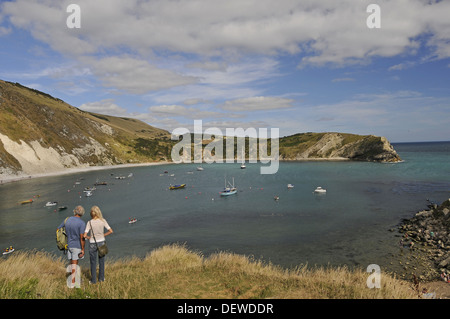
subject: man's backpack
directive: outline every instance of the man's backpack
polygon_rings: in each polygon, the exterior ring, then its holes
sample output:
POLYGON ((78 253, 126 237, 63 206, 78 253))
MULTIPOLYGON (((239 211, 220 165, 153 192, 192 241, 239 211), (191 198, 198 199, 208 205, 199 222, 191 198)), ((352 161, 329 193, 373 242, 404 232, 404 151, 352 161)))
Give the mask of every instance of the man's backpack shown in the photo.
POLYGON ((64 226, 56 230, 56 241, 58 249, 65 252, 68 248, 67 237, 65 226, 65 224, 67 220, 69 217, 67 217, 64 222, 64 226))

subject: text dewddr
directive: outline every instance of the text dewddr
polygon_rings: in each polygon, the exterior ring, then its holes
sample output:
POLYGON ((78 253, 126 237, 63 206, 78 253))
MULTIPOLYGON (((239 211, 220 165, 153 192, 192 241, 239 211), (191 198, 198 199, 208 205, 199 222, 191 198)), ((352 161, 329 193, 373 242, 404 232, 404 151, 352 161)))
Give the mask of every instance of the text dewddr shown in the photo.
POLYGON ((207 306, 203 305, 189 305, 186 303, 182 306, 178 306, 177 313, 180 314, 201 314, 207 317, 209 315, 215 312, 223 314, 273 314, 273 304, 253 303, 222 303, 220 307, 207 306))

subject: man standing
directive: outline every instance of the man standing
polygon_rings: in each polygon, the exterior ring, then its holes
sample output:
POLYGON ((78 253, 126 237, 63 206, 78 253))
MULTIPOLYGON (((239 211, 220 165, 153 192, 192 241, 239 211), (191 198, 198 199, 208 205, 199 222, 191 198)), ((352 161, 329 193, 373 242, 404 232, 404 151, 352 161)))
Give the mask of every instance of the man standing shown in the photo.
POLYGON ((84 257, 85 247, 85 241, 84 237, 85 223, 81 218, 85 212, 83 206, 77 206, 73 211, 74 215, 66 220, 66 222, 62 222, 58 229, 65 226, 66 230, 67 238, 68 250, 67 255, 69 260, 71 264, 71 283, 68 283, 69 288, 75 288, 76 271, 78 266, 78 260, 84 257))

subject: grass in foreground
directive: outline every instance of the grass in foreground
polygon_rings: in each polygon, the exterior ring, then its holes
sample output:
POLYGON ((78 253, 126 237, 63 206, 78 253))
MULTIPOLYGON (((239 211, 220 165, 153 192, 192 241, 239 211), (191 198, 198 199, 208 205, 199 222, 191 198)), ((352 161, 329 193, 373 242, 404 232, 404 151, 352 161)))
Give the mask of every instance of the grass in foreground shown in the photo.
POLYGON ((273 298, 278 299, 380 299, 408 299, 417 298, 417 294, 407 282, 382 274, 381 288, 368 289, 366 283, 369 274, 361 270, 349 270, 345 267, 337 268, 322 268, 310 269, 303 267, 287 270, 239 255, 227 253, 218 253, 206 258, 179 245, 170 245, 154 250, 144 258, 132 258, 106 263, 106 282, 94 285, 88 283, 90 277, 88 269, 82 269, 82 283, 80 289, 69 289, 66 285, 66 271, 67 261, 42 252, 16 252, 11 256, 0 261, 0 299, 63 299, 68 298, 137 299, 145 298, 154 299, 213 299, 217 298, 228 299, 232 298, 253 299, 273 298))

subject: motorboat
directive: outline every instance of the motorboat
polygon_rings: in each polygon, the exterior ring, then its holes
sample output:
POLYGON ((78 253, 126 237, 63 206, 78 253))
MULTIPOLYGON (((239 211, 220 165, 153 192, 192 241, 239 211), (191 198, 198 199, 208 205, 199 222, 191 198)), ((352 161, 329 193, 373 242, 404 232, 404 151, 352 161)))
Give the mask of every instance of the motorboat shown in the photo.
POLYGON ((293 184, 289 184, 288 183, 287 188, 290 189, 294 188, 294 185, 293 184))
POLYGON ((240 167, 241 169, 245 169, 246 168, 245 161, 245 152, 246 151, 242 150, 242 163, 240 167))
POLYGON ((320 187, 318 187, 313 191, 316 193, 326 193, 326 189, 323 189, 323 188, 319 186, 320 187))
POLYGON ((55 206, 59 203, 57 202, 47 202, 45 206, 48 207, 55 206))

